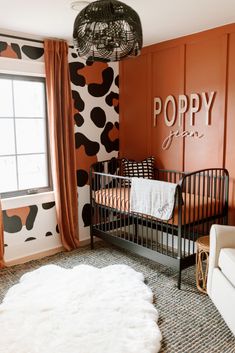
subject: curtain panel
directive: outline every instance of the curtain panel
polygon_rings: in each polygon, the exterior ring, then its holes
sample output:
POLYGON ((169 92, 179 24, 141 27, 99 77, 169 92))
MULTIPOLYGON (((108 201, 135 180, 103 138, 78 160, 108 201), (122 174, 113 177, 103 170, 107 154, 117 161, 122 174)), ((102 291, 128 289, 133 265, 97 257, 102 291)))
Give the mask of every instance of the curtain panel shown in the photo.
POLYGON ((63 246, 67 250, 71 250, 79 246, 78 229, 78 204, 76 174, 75 151, 74 124, 72 109, 72 95, 70 83, 70 78, 68 62, 68 46, 65 41, 53 40, 45 40, 44 45, 44 49, 46 78, 49 131, 50 148, 51 156, 52 173, 55 197, 57 220, 63 246))

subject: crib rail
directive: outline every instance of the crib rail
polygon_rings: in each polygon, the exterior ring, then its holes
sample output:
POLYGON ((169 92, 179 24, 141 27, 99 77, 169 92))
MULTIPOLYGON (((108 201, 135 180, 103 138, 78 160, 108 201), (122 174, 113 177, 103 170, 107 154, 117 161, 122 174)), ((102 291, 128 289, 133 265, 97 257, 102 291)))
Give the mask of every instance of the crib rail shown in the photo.
POLYGON ((136 214, 130 211, 130 202, 131 179, 127 177, 122 176, 122 170, 121 161, 117 159, 113 159, 108 161, 99 162, 92 166, 90 174, 90 195, 93 213, 92 216, 91 235, 95 229, 96 235, 100 233, 124 240, 129 243, 139 245, 143 248, 149 249, 166 256, 177 259, 185 259, 195 254, 196 249, 195 244, 196 239, 200 236, 209 233, 209 229, 212 223, 220 223, 224 224, 227 222, 228 200, 228 174, 227 170, 218 168, 208 169, 197 171, 192 173, 188 173, 171 170, 155 170, 155 177, 159 180, 176 183, 177 185, 177 198, 172 219, 168 221, 164 221, 148 216, 141 214, 136 214))
POLYGON ((182 178, 187 174, 186 172, 182 172, 174 170, 160 169, 155 169, 155 179, 167 182, 175 183, 179 183, 182 178))
POLYGON ((227 169, 217 168, 210 168, 186 174, 179 183, 181 188, 182 196, 185 204, 181 211, 182 211, 181 217, 182 221, 181 237, 182 241, 182 257, 187 253, 195 253, 196 249, 195 246, 195 242, 200 235, 208 235, 212 224, 216 223, 227 224, 228 204, 228 197, 229 175, 227 169))

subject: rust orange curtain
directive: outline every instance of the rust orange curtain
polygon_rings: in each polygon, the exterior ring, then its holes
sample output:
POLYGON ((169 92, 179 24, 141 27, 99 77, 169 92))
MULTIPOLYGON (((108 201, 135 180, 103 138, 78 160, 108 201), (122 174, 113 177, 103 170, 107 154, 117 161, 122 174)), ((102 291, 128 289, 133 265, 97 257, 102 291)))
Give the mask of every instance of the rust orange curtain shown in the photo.
POLYGON ((44 45, 46 80, 49 127, 50 147, 51 151, 53 183, 54 185, 57 220, 63 246, 67 250, 71 250, 79 246, 78 229, 78 204, 76 178, 75 153, 74 124, 72 110, 72 97, 68 61, 68 46, 65 41, 49 40, 45 40, 44 45))
POLYGON ((3 268, 5 266, 4 257, 4 232, 3 219, 2 215, 1 200, 0 201, 0 268, 3 268))

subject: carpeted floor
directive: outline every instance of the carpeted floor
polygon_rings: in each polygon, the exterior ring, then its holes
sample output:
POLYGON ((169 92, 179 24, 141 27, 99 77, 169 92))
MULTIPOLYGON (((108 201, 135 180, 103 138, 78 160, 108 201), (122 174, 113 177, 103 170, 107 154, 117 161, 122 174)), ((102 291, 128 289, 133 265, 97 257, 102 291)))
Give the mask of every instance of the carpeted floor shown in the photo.
POLYGON ((97 243, 93 251, 86 247, 74 251, 69 253, 62 253, 49 257, 43 259, 1 270, 0 275, 0 301, 2 300, 7 290, 26 272, 31 271, 41 266, 51 263, 59 265, 63 267, 70 268, 78 264, 89 264, 97 267, 101 267, 113 264, 125 264, 144 274, 146 281, 154 293, 155 303, 159 313, 159 319, 158 323, 162 333, 163 337, 161 353, 235 353, 235 340, 218 312, 208 297, 198 292, 195 286, 195 280, 194 267, 184 270, 182 274, 182 290, 177 290, 176 285, 177 273, 168 268, 127 252, 103 243, 97 243))

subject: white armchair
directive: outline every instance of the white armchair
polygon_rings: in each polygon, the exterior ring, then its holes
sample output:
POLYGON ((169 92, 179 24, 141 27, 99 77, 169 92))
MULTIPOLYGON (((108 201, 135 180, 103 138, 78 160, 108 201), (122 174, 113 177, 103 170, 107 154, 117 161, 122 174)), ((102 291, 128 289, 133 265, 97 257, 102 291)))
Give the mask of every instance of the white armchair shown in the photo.
POLYGON ((210 247, 209 268, 207 284, 207 292, 230 329, 235 336, 235 226, 212 225, 210 232, 210 247))

